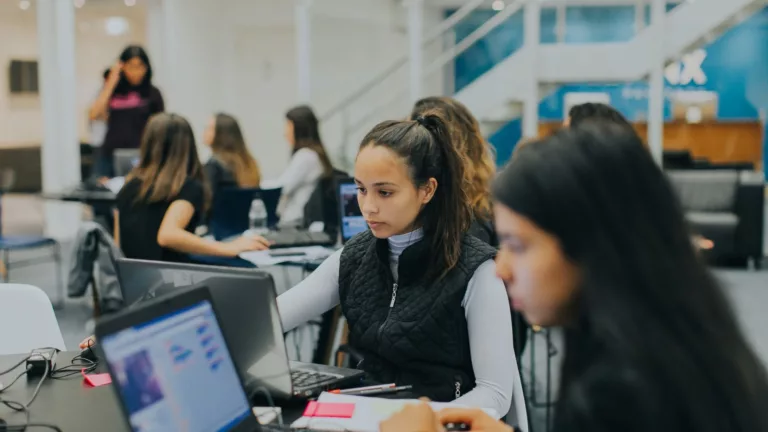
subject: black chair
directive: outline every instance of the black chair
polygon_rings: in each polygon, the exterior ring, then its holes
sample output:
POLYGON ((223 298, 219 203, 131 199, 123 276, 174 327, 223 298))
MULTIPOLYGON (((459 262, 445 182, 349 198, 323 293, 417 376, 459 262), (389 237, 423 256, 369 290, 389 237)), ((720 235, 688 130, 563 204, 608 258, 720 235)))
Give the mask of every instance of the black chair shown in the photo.
POLYGON ((323 222, 324 226, 324 230, 333 240, 338 236, 339 226, 339 206, 337 192, 337 186, 339 181, 349 178, 348 173, 334 169, 332 175, 321 179, 304 208, 304 221, 305 227, 309 227, 313 222, 323 222))
POLYGON ((273 189, 243 188, 225 188, 215 194, 208 224, 208 230, 216 240, 221 240, 242 234, 249 228, 249 220, 248 215, 252 201, 259 198, 264 202, 267 212, 267 222, 269 227, 274 227, 278 224, 277 207, 281 193, 281 188, 273 189))

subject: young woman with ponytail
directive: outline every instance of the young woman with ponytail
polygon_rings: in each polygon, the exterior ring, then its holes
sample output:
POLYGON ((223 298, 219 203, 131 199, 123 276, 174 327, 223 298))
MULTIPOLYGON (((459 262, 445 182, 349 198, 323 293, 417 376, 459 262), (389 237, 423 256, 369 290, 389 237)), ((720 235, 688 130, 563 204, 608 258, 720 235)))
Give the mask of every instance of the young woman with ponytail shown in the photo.
POLYGON ((349 325, 349 344, 365 357, 360 366, 371 381, 413 386, 412 392, 404 397, 427 397, 436 401, 454 401, 468 406, 493 409, 499 417, 509 415, 524 422, 526 413, 517 365, 508 363, 508 358, 514 358, 510 310, 503 283, 494 273, 495 249, 466 233, 473 219, 472 202, 462 186, 467 161, 452 143, 445 121, 439 113, 429 110, 412 120, 383 122, 372 129, 361 142, 354 169, 359 205, 370 229, 356 236, 301 283, 277 299, 285 331, 290 330, 340 304, 349 325))

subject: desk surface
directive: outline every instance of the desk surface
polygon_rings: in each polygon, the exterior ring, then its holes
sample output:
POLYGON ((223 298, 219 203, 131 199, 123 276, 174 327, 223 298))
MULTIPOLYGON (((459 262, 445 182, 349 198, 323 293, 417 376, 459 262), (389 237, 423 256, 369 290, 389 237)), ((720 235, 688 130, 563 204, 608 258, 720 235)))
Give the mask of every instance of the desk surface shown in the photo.
POLYGON ((117 196, 116 194, 110 191, 95 191, 73 190, 57 193, 45 193, 41 195, 45 199, 76 202, 81 202, 86 204, 93 203, 110 203, 115 201, 117 196))
MULTIPOLYGON (((55 424, 64 432, 102 432, 106 430, 113 432, 129 431, 123 422, 120 408, 110 385, 94 388, 83 383, 82 375, 78 375, 65 379, 53 380, 46 378, 36 399, 30 407, 30 422, 35 423, 55 424)), ((2 394, 3 399, 27 403, 39 379, 22 378, 2 394)), ((0 417, 11 425, 23 424, 25 420, 24 413, 18 413, 0 404, 0 417)), ((2 355, 0 359, 0 370, 5 370, 26 356, 22 355, 2 355)), ((61 352, 57 359, 57 367, 68 365, 77 352, 61 352)), ((301 410, 297 408, 284 409, 284 419, 289 422, 294 420, 300 416, 301 410)), ((22 365, 15 371, 0 378, 4 384, 9 383, 16 374, 24 370, 22 365)), ((31 427, 26 430, 32 432, 50 432, 50 429, 31 427)), ((106 372, 106 367, 101 364, 96 372, 106 372)))

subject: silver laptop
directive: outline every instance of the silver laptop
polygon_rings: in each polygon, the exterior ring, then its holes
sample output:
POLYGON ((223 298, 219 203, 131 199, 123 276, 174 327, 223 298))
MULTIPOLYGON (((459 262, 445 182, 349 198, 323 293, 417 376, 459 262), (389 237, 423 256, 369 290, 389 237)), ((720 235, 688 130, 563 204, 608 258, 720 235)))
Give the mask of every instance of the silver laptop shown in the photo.
POLYGON ((357 385, 363 376, 363 371, 307 363, 288 361, 282 325, 277 308, 274 282, 270 274, 258 270, 138 260, 120 258, 115 260, 118 278, 125 302, 130 305, 181 289, 204 285, 209 287, 236 364, 241 368, 240 374, 248 392, 252 395, 262 387, 278 398, 307 397, 315 396, 323 391, 357 385))
POLYGON ((127 175, 139 164, 140 158, 140 153, 139 149, 116 149, 113 154, 114 173, 115 177, 123 177, 127 175))

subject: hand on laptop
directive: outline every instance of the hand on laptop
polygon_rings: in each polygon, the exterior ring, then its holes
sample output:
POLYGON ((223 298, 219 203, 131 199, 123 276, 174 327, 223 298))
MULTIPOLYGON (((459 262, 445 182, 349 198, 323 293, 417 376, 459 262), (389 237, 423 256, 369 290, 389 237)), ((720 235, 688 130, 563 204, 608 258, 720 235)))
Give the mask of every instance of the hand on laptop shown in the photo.
POLYGON ((236 256, 243 252, 256 250, 257 251, 269 249, 270 243, 268 240, 261 236, 248 234, 249 235, 243 235, 232 241, 225 243, 225 246, 232 256, 236 256))

